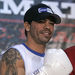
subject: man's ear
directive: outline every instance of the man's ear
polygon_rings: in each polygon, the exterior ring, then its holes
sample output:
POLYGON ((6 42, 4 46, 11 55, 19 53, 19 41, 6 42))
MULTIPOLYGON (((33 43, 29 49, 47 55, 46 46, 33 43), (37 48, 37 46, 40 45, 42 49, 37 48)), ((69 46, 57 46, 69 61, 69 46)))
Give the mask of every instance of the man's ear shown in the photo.
POLYGON ((30 31, 30 24, 28 22, 24 22, 24 26, 26 31, 30 31))

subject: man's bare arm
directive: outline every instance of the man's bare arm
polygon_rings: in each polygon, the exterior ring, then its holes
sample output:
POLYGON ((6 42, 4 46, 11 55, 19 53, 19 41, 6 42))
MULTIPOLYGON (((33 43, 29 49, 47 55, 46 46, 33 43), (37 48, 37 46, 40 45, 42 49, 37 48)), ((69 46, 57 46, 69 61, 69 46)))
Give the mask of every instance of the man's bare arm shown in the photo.
POLYGON ((12 47, 10 50, 9 50, 3 55, 1 63, 1 75, 25 75, 24 72, 25 74, 24 69, 24 64, 22 59, 18 51, 13 49, 12 47))

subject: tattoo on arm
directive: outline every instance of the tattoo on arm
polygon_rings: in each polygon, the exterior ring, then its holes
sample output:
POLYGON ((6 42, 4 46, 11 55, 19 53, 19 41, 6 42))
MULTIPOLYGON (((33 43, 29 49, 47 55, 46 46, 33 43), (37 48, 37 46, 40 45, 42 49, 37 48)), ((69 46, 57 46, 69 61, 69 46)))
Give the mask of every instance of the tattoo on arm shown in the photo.
POLYGON ((22 60, 22 59, 18 51, 13 49, 12 47, 11 49, 6 52, 3 56, 2 61, 4 61, 7 67, 6 66, 6 70, 5 75, 18 75, 18 72, 16 67, 16 63, 18 60, 22 60))

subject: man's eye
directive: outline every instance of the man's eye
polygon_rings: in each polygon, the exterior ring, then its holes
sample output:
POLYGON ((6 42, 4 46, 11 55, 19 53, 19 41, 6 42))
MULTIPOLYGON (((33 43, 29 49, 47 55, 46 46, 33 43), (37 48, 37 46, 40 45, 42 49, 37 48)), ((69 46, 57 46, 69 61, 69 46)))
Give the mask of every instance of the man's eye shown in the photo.
POLYGON ((54 23, 49 23, 50 25, 54 26, 54 23))

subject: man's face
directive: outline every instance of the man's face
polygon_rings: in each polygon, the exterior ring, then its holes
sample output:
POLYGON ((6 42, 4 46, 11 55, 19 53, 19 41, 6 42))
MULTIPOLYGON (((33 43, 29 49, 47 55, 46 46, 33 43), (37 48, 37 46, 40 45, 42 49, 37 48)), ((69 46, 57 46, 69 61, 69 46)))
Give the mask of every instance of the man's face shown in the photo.
POLYGON ((30 28, 30 35, 32 39, 36 42, 40 44, 46 44, 50 39, 54 30, 54 22, 51 21, 47 19, 46 20, 42 20, 37 22, 33 21, 32 22, 30 28))

